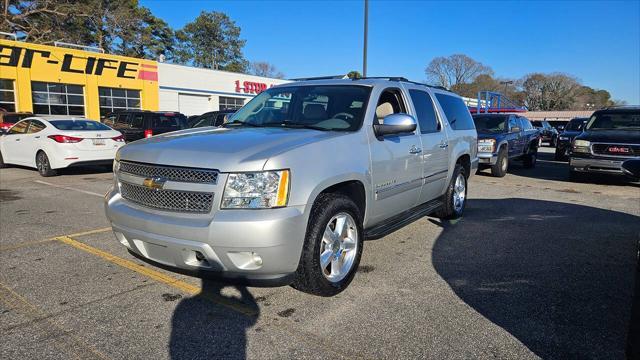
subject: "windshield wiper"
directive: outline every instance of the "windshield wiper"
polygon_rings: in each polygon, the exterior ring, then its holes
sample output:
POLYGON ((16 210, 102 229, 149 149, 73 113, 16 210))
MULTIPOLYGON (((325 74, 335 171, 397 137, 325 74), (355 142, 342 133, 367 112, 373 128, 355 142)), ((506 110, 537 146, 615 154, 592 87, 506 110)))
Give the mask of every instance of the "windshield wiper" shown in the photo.
POLYGON ((230 125, 248 126, 253 127, 260 127, 260 125, 255 124, 247 122, 236 120, 234 120, 234 121, 226 123, 221 126, 226 127, 230 125))
POLYGON ((264 123, 263 126, 276 126, 294 128, 300 128, 316 130, 323 131, 328 131, 333 129, 331 129, 326 128, 312 125, 308 124, 292 122, 288 121, 284 121, 280 122, 276 122, 264 123))

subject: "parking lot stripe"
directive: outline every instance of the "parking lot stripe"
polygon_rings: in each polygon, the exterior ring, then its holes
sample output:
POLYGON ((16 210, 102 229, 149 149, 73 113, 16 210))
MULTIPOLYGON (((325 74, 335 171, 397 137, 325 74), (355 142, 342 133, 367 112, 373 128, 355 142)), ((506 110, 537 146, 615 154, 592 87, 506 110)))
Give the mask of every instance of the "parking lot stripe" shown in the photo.
POLYGON ((139 264, 119 257, 88 245, 74 239, 69 236, 61 236, 54 239, 78 249, 97 256, 105 260, 138 273, 165 284, 191 295, 199 295, 219 305, 221 305, 247 316, 257 316, 257 311, 243 304, 231 300, 224 297, 211 294, 201 294, 200 287, 187 283, 155 270, 147 268, 139 264))
POLYGON ((64 189, 72 191, 74 191, 86 194, 100 197, 104 197, 104 194, 101 194, 94 192, 78 189, 71 187, 60 185, 55 184, 39 180, 34 180, 35 183, 41 184, 57 188, 64 189))
MULTIPOLYGON (((54 236, 53 238, 23 242, 12 245, 0 246, 0 252, 8 251, 36 245, 53 241, 58 239, 54 236)), ((76 237, 88 235, 110 231, 113 230, 109 227, 107 228, 103 228, 91 230, 73 234, 66 236, 72 237, 76 237)))

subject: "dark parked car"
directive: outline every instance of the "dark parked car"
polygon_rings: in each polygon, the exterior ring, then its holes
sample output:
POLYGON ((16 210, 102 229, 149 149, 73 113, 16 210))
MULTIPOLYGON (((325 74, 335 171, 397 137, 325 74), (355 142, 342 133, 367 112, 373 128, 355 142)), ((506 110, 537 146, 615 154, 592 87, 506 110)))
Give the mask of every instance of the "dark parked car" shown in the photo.
POLYGON ((558 132, 548 121, 544 120, 542 121, 532 121, 533 126, 539 130, 541 135, 540 140, 542 142, 548 142, 550 147, 555 147, 557 142, 558 132))
POLYGON ((535 166, 540 135, 527 118, 512 114, 475 114, 473 117, 478 135, 478 147, 479 169, 490 167, 493 176, 502 177, 506 175, 510 160, 522 160, 525 167, 531 168, 535 166))
POLYGON ((219 126, 225 123, 225 119, 229 116, 235 112, 235 110, 223 110, 217 111, 208 112, 189 120, 188 123, 188 127, 191 128, 210 126, 219 126))
POLYGON ((27 112, 12 112, 0 111, 0 130, 5 131, 7 130, 16 123, 25 118, 33 116, 34 114, 27 112))
POLYGON ((570 156, 570 176, 575 179, 586 173, 623 174, 621 167, 623 161, 640 157, 640 106, 625 106, 608 108, 596 111, 588 121, 583 132, 574 139, 570 156))
POLYGON ((180 130, 187 128, 186 120, 186 116, 177 112, 157 112, 137 110, 128 110, 109 114, 102 120, 105 124, 121 132, 124 136, 126 142, 129 142, 168 132, 180 130))
POLYGON ((555 160, 560 161, 566 161, 569 155, 573 139, 582 132, 584 127, 589 119, 590 118, 574 118, 567 123, 563 131, 559 134, 555 152, 555 160))

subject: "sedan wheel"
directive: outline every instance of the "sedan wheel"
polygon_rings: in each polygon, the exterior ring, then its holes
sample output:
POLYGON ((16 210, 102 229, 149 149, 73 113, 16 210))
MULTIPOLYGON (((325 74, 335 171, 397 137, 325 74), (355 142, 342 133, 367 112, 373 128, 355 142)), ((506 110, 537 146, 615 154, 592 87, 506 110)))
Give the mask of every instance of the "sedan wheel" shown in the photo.
POLYGON ((50 163, 47 154, 42 151, 40 151, 36 156, 36 166, 38 171, 41 176, 46 177, 54 176, 58 173, 57 172, 56 170, 51 169, 50 163))

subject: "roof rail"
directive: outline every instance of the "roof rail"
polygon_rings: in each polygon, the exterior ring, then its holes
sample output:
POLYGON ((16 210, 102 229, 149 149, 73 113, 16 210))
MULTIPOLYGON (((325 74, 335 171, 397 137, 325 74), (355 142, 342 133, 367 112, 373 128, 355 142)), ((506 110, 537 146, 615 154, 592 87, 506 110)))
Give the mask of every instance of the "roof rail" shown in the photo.
POLYGON ((640 105, 615 105, 611 106, 607 106, 600 109, 600 110, 617 109, 635 109, 640 107, 640 105))
POLYGON ((104 49, 98 47, 81 45, 63 42, 58 41, 54 41, 54 46, 59 47, 78 48, 82 50, 96 52, 105 53, 104 49))
POLYGON ((446 91, 451 91, 445 87, 441 86, 431 85, 414 81, 409 80, 404 77, 385 76, 381 76, 379 77, 370 77, 354 78, 351 80, 374 79, 386 79, 391 81, 395 81, 411 83, 413 84, 425 86, 446 91))
POLYGON ((13 37, 14 39, 14 41, 18 41, 17 34, 15 33, 4 32, 0 32, 0 36, 1 35, 8 37, 13 37))
POLYGON ((347 79, 347 76, 345 75, 335 75, 331 76, 325 76, 315 77, 299 78, 295 78, 289 80, 296 81, 317 80, 321 80, 338 79, 347 79))

